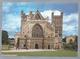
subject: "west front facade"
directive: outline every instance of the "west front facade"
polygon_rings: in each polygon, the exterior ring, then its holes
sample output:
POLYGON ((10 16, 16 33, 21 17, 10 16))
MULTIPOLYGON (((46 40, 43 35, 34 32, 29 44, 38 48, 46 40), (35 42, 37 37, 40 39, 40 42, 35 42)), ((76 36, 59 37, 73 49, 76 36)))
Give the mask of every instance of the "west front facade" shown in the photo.
POLYGON ((22 10, 21 13, 21 32, 17 32, 15 36, 15 45, 16 49, 60 49, 62 45, 61 42, 62 36, 62 32, 63 18, 63 12, 61 12, 61 15, 54 15, 53 11, 51 15, 51 23, 47 20, 50 20, 48 18, 44 18, 38 10, 37 11, 36 10, 34 14, 31 10, 27 16, 22 10))

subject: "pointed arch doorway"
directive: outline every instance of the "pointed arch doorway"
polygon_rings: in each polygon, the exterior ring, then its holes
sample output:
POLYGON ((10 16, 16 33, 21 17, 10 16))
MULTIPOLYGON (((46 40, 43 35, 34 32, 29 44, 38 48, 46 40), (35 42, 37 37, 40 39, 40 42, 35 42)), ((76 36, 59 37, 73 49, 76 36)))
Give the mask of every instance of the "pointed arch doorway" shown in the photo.
POLYGON ((50 49, 50 45, 48 45, 48 49, 50 49))
MULTIPOLYGON (((41 39, 42 43, 42 50, 44 47, 44 40, 43 29, 41 25, 39 24, 35 24, 32 29, 32 37, 37 40, 41 39)), ((39 45, 37 44, 36 43, 34 48, 36 49, 39 49, 39 45)), ((38 43, 39 43, 39 42, 38 41, 38 43)))
POLYGON ((35 49, 39 49, 38 44, 35 44, 35 49))

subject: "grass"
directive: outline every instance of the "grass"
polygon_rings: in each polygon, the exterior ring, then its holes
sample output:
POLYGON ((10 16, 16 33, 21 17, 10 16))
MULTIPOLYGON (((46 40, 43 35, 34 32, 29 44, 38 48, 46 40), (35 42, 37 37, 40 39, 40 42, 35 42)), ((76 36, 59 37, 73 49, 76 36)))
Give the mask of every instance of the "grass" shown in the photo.
POLYGON ((50 57, 48 56, 53 57, 77 57, 77 52, 72 50, 60 50, 56 51, 42 51, 30 52, 2 52, 2 54, 11 55, 24 56, 46 56, 50 57))
POLYGON ((10 50, 10 47, 9 49, 10 45, 2 45, 2 50, 10 50))

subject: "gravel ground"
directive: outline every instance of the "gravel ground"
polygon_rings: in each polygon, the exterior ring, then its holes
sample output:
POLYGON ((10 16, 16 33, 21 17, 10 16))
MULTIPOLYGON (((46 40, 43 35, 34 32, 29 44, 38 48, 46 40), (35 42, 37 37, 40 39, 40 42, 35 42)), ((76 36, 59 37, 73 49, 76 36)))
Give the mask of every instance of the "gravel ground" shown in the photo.
POLYGON ((40 51, 57 51, 53 49, 28 49, 30 50, 22 49, 19 49, 15 50, 5 50, 0 52, 29 52, 40 51))

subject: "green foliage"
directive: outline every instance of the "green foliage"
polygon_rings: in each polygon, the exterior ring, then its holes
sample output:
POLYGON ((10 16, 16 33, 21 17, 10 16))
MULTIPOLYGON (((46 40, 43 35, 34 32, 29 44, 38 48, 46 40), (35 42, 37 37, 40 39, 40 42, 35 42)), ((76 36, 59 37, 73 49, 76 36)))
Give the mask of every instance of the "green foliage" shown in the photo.
POLYGON ((3 30, 2 31, 2 44, 9 44, 8 36, 8 32, 3 30))
POLYGON ((66 38, 65 36, 62 40, 62 42, 66 42, 66 38))
POLYGON ((77 51, 77 43, 71 43, 65 44, 64 42, 63 47, 64 49, 73 50, 77 51))
POLYGON ((70 40, 70 43, 66 44, 66 37, 62 39, 63 45, 63 47, 64 49, 73 50, 77 51, 78 47, 78 36, 76 36, 75 41, 76 42, 72 42, 72 40, 70 40))

